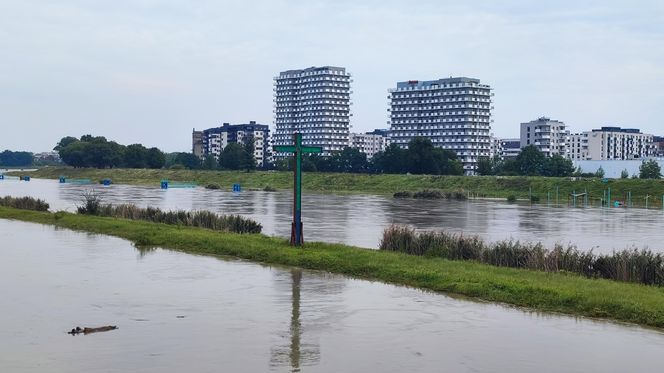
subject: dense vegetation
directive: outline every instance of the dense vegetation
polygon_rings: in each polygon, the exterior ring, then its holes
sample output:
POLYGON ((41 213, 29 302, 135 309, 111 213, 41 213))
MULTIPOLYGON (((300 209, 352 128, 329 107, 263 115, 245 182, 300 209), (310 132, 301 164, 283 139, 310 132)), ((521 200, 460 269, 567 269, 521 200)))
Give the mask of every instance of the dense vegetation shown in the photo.
POLYGON ((58 143, 54 149, 58 152, 63 162, 70 166, 79 168, 83 167, 106 168, 122 167, 131 168, 160 168, 164 166, 165 162, 165 156, 162 151, 154 147, 149 149, 140 144, 134 144, 126 146, 108 140, 103 136, 94 137, 90 135, 84 135, 79 139, 70 136, 62 138, 58 143))
POLYGON ((9 207, 19 209, 39 211, 48 211, 50 205, 44 201, 40 199, 36 199, 32 197, 18 197, 6 196, 4 197, 0 197, 0 206, 9 207))
MULTIPOLYGON (((462 163, 458 159, 457 155, 452 151, 434 147, 430 139, 417 136, 410 141, 407 149, 402 149, 395 144, 391 144, 385 151, 378 152, 369 161, 366 155, 357 149, 348 147, 330 157, 322 157, 315 154, 303 157, 302 170, 310 172, 331 172, 387 174, 403 174, 407 173, 416 174, 445 175, 462 175, 464 171, 462 163)), ((285 159, 280 161, 275 165, 276 169, 281 171, 292 170, 292 159, 285 159)))
POLYGON ((183 226, 204 228, 219 231, 239 233, 260 233, 262 229, 261 224, 247 218, 237 215, 219 215, 209 211, 200 210, 198 211, 187 211, 183 210, 171 211, 162 211, 161 209, 152 207, 142 208, 129 204, 112 205, 102 203, 100 196, 91 191, 84 195, 85 199, 84 204, 79 206, 77 210, 79 214, 111 217, 134 220, 143 220, 158 223, 183 226))
POLYGON ((0 166, 7 167, 14 167, 29 166, 33 164, 33 154, 29 152, 21 151, 15 151, 5 150, 0 153, 0 166))
POLYGON ((294 266, 427 289, 526 307, 535 310, 605 318, 664 328, 664 290, 659 288, 599 279, 590 279, 577 275, 490 266, 472 261, 452 261, 440 258, 430 258, 385 251, 361 249, 337 244, 307 243, 304 249, 291 247, 285 239, 255 235, 243 235, 193 228, 93 216, 86 216, 62 212, 52 213, 36 212, 0 207, 0 218, 28 221, 96 233, 118 236, 146 246, 170 248, 192 253, 212 255, 228 255, 259 262, 294 266))
POLYGON ((592 278, 601 278, 619 281, 640 283, 648 285, 664 286, 664 255, 646 250, 622 250, 609 255, 596 255, 591 252, 582 252, 572 246, 565 248, 557 244, 553 250, 545 249, 541 244, 523 243, 511 240, 488 244, 476 236, 467 236, 442 232, 426 232, 418 233, 413 229, 401 226, 392 226, 385 229, 380 246, 381 250, 395 251, 419 256, 438 257, 454 260, 470 260, 497 266, 556 272, 562 271, 580 274, 592 278))
POLYGON ((477 173, 481 175, 529 176, 564 177, 571 176, 575 171, 572 161, 559 155, 555 155, 551 157, 547 157, 536 146, 530 145, 522 149, 515 160, 502 160, 498 157, 492 158, 481 157, 478 161, 477 173))

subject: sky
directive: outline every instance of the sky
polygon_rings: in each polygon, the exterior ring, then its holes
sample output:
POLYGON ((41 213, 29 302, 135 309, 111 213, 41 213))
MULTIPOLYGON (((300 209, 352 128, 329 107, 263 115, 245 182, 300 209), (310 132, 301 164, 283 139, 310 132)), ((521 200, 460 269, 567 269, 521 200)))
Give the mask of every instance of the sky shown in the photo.
POLYGON ((607 125, 639 128, 645 132, 664 136, 664 2, 660 0, 625 1, 593 0, 524 1, 520 0, 486 1, 260 0, 256 1, 82 0, 0 0, 0 150, 48 151, 64 136, 96 135, 125 144, 140 143, 167 151, 191 151, 191 129, 204 129, 229 123, 245 123, 252 120, 273 126, 273 77, 283 70, 329 65, 346 67, 353 76, 351 132, 363 132, 387 127, 387 90, 406 80, 430 80, 452 76, 475 77, 494 88, 493 132, 498 138, 519 137, 519 123, 545 116, 564 121, 574 133, 607 125))

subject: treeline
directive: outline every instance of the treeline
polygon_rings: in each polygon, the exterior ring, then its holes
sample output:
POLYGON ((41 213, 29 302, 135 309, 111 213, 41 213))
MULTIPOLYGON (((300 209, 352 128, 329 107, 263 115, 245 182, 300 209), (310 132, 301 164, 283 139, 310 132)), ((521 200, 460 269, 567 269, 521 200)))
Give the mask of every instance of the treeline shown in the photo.
POLYGON ((33 163, 33 153, 29 152, 21 151, 15 151, 5 150, 0 153, 0 166, 8 167, 12 167, 31 166, 33 163))
POLYGON ((479 175, 525 176, 569 177, 573 175, 575 171, 572 161, 559 155, 548 157, 533 145, 523 148, 518 156, 514 160, 510 159, 502 160, 497 157, 491 158, 482 157, 478 160, 477 171, 479 175))
POLYGON ((75 167, 114 168, 112 167, 139 168, 162 168, 165 164, 165 154, 159 149, 154 147, 149 149, 140 144, 134 144, 126 146, 119 144, 114 141, 108 141, 105 137, 101 136, 94 137, 90 135, 84 135, 79 139, 70 136, 62 138, 53 150, 58 152, 62 161, 68 165, 75 167))
MULTIPOLYGON (((257 162, 254 155, 254 142, 252 138, 247 138, 242 144, 236 143, 230 143, 224 147, 218 159, 212 155, 208 155, 202 160, 191 153, 172 153, 168 155, 165 167, 170 168, 205 169, 206 170, 253 170, 257 168, 257 162)), ((269 169, 269 165, 265 165, 264 169, 269 169)))
MULTIPOLYGON (((457 155, 452 151, 434 147, 428 138, 416 137, 410 141, 407 149, 403 149, 393 143, 384 151, 378 152, 369 160, 365 154, 354 148, 346 148, 330 157, 322 157, 314 154, 303 158, 302 167, 304 171, 317 172, 383 173, 396 174, 410 173, 415 174, 450 175, 462 175, 464 171, 462 163, 458 159, 457 155)), ((274 167, 279 170, 292 170, 292 159, 288 158, 277 162, 274 167)))

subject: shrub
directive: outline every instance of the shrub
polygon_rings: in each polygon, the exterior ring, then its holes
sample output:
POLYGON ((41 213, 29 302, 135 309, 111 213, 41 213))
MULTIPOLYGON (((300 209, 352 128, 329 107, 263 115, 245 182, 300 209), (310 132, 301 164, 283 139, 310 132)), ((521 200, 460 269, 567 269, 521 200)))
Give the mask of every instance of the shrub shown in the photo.
POLYGON ((516 202, 517 199, 515 195, 510 195, 507 197, 507 201, 511 203, 516 202))
POLYGON ((10 207, 18 209, 38 211, 48 211, 49 207, 50 207, 48 203, 43 200, 30 197, 16 197, 6 196, 4 197, 0 197, 0 206, 10 207))
POLYGON ((205 189, 217 190, 222 188, 221 187, 219 184, 214 183, 210 183, 205 186, 205 189))
POLYGON ((407 191, 399 191, 393 194, 394 199, 395 198, 410 198, 412 197, 412 193, 407 191))
POLYGON ((530 201, 533 203, 537 203, 540 202, 540 197, 537 195, 531 195, 530 197, 530 201))
POLYGON ((445 198, 445 196, 442 191, 436 190, 425 189, 417 192, 413 194, 413 198, 420 199, 441 199, 445 198))
POLYGON ((276 188, 273 187, 269 185, 266 185, 263 189, 263 191, 268 192, 275 192, 277 191, 276 188))

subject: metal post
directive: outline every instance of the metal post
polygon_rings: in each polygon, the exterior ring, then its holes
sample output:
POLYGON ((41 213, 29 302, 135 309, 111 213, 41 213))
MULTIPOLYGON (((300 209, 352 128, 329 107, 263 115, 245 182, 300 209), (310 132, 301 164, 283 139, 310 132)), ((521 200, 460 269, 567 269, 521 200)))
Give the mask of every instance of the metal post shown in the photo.
POLYGON ((560 187, 556 186, 556 205, 559 205, 559 188, 560 187))
POLYGON ((572 193, 573 201, 573 207, 576 208, 576 198, 577 200, 575 190, 573 190, 573 195, 572 193))
POLYGON ((608 191, 608 197, 607 199, 608 207, 612 207, 611 194, 611 189, 609 186, 608 191))

